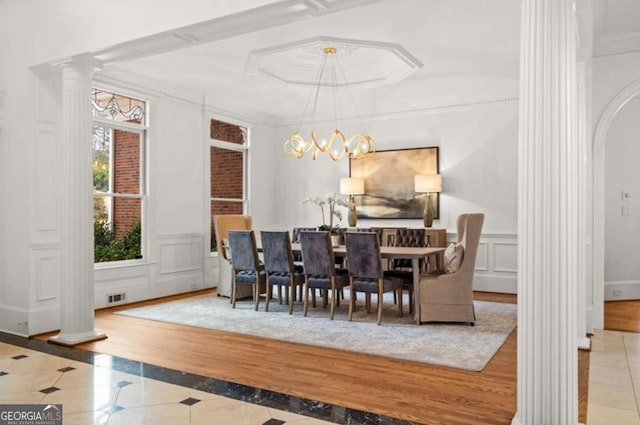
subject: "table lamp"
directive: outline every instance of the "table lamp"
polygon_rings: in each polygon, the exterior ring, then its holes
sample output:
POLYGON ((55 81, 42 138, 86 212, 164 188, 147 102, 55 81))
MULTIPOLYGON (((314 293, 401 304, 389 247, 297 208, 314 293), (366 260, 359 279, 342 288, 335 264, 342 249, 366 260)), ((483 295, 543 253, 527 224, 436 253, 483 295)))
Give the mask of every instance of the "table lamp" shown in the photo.
POLYGON ((415 175, 414 180, 414 191, 418 193, 427 193, 427 198, 423 216, 424 224, 425 227, 429 228, 433 225, 434 211, 432 193, 436 193, 441 192, 442 186, 442 179, 440 174, 423 174, 421 175, 415 175))
POLYGON ((360 178, 340 178, 340 193, 344 195, 349 195, 348 216, 348 223, 350 227, 355 227, 357 222, 357 217, 356 206, 355 202, 354 195, 359 195, 364 194, 364 179, 360 178))

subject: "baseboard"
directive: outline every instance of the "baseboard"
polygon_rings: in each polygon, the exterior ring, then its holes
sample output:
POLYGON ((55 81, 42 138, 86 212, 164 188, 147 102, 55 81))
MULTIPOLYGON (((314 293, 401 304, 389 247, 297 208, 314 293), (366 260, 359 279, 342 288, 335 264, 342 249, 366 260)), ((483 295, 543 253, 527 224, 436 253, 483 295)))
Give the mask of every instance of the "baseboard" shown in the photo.
POLYGON ((473 283, 473 290, 475 291, 517 294, 517 276, 513 275, 509 275, 501 276, 497 273, 475 272, 473 283))
POLYGON ((605 282, 604 289, 604 300, 607 301, 640 299, 640 281, 611 281, 609 282, 605 282))

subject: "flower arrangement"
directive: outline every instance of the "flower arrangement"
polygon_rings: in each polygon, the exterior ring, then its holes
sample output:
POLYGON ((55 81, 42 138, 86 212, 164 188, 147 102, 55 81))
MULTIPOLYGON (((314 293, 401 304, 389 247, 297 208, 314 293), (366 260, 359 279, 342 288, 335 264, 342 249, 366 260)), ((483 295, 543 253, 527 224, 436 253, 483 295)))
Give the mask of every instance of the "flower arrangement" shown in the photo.
POLYGON ((320 207, 322 218, 322 225, 317 228, 320 230, 325 230, 335 234, 339 226, 338 224, 334 226, 334 216, 339 220, 342 220, 342 212, 335 207, 340 206, 347 207, 348 205, 347 201, 334 193, 330 193, 324 198, 308 198, 303 201, 303 204, 311 203, 320 207), (325 216, 325 206, 327 207, 329 215, 329 220, 328 225, 325 216))

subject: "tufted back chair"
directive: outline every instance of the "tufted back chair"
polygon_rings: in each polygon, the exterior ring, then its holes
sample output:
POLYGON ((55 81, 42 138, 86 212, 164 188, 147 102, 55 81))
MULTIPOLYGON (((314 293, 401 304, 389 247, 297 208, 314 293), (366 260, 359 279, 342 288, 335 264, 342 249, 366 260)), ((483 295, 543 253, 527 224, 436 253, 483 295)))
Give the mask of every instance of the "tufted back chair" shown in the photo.
MULTIPOLYGON (((394 239, 394 246, 399 247, 422 247, 426 246, 425 228, 405 228, 403 229, 397 229, 394 239)), ((412 267, 410 259, 395 259, 393 265, 394 269, 403 268, 410 268, 412 267)))

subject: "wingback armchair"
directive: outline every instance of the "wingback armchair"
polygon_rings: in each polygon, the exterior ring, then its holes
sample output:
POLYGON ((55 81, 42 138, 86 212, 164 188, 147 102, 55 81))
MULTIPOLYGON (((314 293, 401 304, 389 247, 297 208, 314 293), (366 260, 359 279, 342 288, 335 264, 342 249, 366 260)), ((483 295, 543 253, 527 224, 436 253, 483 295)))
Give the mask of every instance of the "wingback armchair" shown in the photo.
MULTIPOLYGON (((224 242, 228 237, 228 230, 250 230, 252 227, 252 220, 251 216, 245 215, 214 215, 214 226, 218 253, 219 277, 217 288, 217 296, 231 297, 232 285, 232 268, 228 254, 224 246, 224 242)), ((249 297, 253 295, 252 288, 249 286, 243 285, 238 287, 236 295, 238 299, 249 297)))
POLYGON ((476 321, 473 300, 473 290, 472 286, 478 246, 484 219, 484 214, 461 214, 457 220, 457 241, 464 247, 462 261, 457 271, 453 273, 424 273, 420 275, 419 299, 420 311, 420 322, 467 322, 472 325, 476 321))

